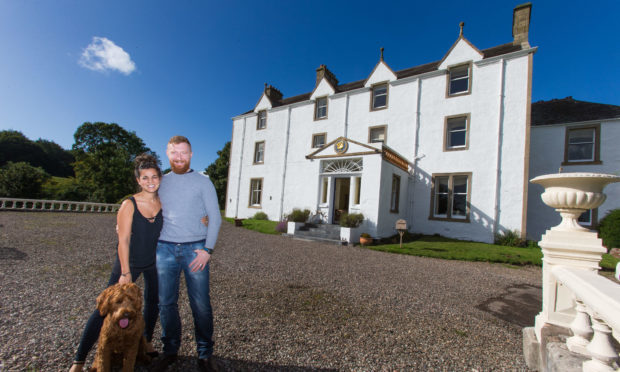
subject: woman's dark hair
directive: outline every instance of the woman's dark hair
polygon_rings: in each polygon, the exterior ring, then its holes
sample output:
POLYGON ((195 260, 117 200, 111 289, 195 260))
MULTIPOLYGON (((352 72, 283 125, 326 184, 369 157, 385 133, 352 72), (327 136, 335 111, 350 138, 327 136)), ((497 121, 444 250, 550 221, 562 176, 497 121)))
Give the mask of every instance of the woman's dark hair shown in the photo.
POLYGON ((140 170, 151 169, 155 169, 160 177, 163 175, 158 164, 157 158, 152 155, 145 153, 136 157, 134 161, 135 165, 134 172, 136 178, 140 178, 140 170))

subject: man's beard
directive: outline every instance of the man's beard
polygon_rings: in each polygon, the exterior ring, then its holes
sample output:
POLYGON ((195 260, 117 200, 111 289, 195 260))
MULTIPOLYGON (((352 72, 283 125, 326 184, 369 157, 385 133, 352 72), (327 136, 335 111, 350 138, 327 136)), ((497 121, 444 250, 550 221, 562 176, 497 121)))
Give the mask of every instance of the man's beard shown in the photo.
POLYGON ((176 165, 173 161, 170 161, 171 170, 176 174, 186 174, 190 167, 190 162, 188 161, 186 162, 181 166, 176 165))

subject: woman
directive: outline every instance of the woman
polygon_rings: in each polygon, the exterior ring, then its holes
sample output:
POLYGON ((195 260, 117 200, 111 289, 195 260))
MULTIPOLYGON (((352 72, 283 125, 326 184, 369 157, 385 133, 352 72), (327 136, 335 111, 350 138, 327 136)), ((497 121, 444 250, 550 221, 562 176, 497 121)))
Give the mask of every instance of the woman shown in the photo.
MULTIPOLYGON (((157 193, 162 175, 156 158, 151 155, 144 154, 136 158, 134 173, 141 191, 124 201, 121 206, 117 215, 118 254, 107 286, 118 284, 135 282, 140 275, 144 274, 144 307, 145 335, 147 343, 147 353, 151 356, 158 356, 152 345, 152 337, 158 314, 158 285, 155 261, 157 241, 163 224, 163 218, 161 210, 161 204, 157 193)), ((70 372, 78 372, 82 370, 88 353, 98 338, 104 319, 96 308, 86 325, 70 372)))

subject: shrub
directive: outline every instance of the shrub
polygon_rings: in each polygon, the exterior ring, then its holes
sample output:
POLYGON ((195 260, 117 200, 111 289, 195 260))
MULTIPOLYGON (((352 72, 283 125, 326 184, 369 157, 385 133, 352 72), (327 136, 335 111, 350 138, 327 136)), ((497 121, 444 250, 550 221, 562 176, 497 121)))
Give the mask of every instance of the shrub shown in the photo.
POLYGON ((612 248, 620 248, 620 209, 616 209, 608 212, 603 219, 601 219, 598 226, 599 236, 603 240, 603 244, 608 250, 608 251, 612 248))
POLYGON ((507 230, 500 233, 496 233, 494 241, 497 245, 509 246, 514 247, 522 247, 526 246, 526 241, 520 237, 520 233, 516 230, 507 230))
POLYGON ((363 233, 359 236, 362 238, 371 238, 371 235, 367 233, 363 233))
POLYGON ((287 225, 288 221, 286 220, 282 220, 284 221, 281 221, 276 225, 275 230, 276 231, 280 233, 286 233, 287 231, 287 225))
POLYGON ((268 215, 265 213, 260 211, 254 214, 253 219, 258 220, 268 220, 268 215))
POLYGON ((352 228, 355 228, 360 226, 364 219, 364 218, 363 214, 359 213, 354 213, 350 214, 346 213, 343 213, 340 217, 340 226, 352 228))
POLYGON ((311 212, 307 209, 301 210, 297 208, 294 208, 292 212, 287 217, 288 221, 293 222, 302 222, 302 223, 307 221, 309 217, 311 212))

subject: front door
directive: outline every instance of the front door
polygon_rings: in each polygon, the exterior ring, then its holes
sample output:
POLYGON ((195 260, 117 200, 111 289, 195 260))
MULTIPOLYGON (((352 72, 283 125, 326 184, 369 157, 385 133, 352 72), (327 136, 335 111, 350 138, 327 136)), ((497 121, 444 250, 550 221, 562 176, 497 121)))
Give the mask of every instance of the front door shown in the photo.
POLYGON ((344 213, 348 212, 349 206, 350 180, 350 178, 335 178, 333 208, 334 213, 333 218, 333 223, 338 224, 340 220, 340 216, 344 213))

